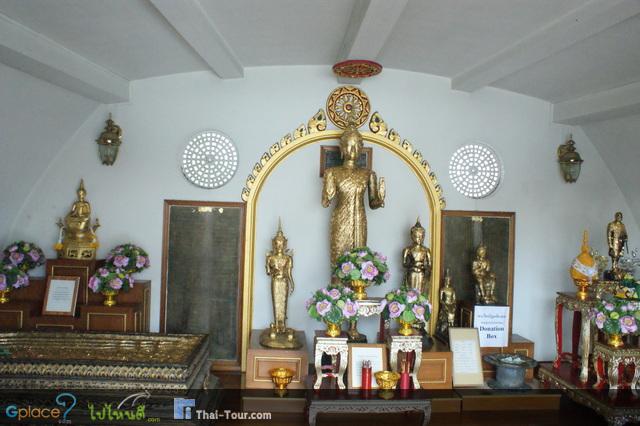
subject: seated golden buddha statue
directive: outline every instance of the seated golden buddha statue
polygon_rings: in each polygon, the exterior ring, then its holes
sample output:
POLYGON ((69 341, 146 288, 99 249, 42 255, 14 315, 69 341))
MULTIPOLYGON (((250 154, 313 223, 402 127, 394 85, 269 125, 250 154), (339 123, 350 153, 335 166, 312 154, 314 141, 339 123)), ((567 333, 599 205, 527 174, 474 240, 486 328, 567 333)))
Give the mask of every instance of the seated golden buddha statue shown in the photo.
POLYGON ((77 193, 78 198, 73 204, 69 212, 64 219, 64 223, 60 218, 57 224, 60 229, 59 241, 55 246, 59 258, 70 259, 77 259, 90 260, 95 259, 98 242, 95 232, 100 225, 98 219, 91 226, 91 207, 88 201, 85 200, 86 194, 83 180, 81 180, 77 193))

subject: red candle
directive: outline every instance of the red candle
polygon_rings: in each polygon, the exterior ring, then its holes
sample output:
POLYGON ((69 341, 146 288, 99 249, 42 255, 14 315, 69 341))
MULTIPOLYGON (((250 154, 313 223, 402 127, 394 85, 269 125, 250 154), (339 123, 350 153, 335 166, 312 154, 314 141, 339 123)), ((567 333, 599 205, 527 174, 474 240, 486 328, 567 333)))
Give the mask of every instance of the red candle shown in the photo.
POLYGON ((410 389, 410 377, 408 372, 401 372, 400 374, 399 387, 402 390, 406 390, 410 389))
POLYGON ((371 377, 372 372, 371 361, 365 360, 362 365, 361 382, 361 389, 366 390, 370 390, 372 383, 372 375, 371 377))

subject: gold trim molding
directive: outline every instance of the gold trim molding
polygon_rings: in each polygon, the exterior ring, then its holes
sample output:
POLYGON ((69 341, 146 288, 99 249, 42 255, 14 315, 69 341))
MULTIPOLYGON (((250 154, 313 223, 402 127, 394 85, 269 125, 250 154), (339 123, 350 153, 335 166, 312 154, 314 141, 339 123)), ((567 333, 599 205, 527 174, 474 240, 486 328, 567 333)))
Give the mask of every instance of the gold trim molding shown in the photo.
MULTIPOLYGON (((339 140, 343 130, 327 130, 326 113, 321 108, 308 122, 297 127, 293 133, 287 133, 277 142, 270 146, 268 151, 264 152, 247 177, 245 186, 242 190, 241 197, 246 204, 245 245, 243 275, 244 279, 243 288, 242 358, 241 369, 245 373, 247 366, 247 355, 252 324, 255 242, 256 218, 258 200, 262 189, 270 174, 284 159, 307 145, 328 140, 339 140)), ((403 140, 395 129, 388 127, 379 113, 375 112, 370 118, 368 131, 361 132, 363 140, 385 149, 398 156, 411 169, 423 188, 426 200, 431 212, 430 223, 430 245, 433 258, 430 301, 433 305, 432 319, 436 317, 438 310, 438 290, 440 279, 440 260, 441 256, 440 235, 441 212, 445 207, 445 201, 442 190, 433 171, 421 152, 414 147, 407 139, 403 140)), ((435 333, 435 320, 430 320, 430 333, 435 333)))

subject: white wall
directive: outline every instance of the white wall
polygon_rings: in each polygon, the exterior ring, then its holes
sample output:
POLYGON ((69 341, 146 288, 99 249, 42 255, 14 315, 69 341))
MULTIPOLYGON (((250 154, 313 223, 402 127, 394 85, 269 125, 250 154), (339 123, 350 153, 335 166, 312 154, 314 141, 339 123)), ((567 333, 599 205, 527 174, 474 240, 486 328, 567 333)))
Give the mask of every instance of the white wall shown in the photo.
MULTIPOLYGON (((245 178, 263 151, 323 107, 327 96, 337 83, 326 67, 275 67, 248 69, 244 79, 222 81, 206 72, 169 76, 133 82, 131 103, 97 109, 57 157, 26 203, 25 210, 33 213, 19 218, 11 235, 36 241, 52 256, 51 244, 56 240, 55 218, 65 214, 74 198, 78 180, 84 176, 92 209, 103 225, 98 233, 101 240, 100 257, 117 242, 132 241, 149 250, 153 266, 139 277, 152 279, 152 330, 158 328, 163 199, 238 201, 245 178), (196 132, 210 128, 222 130, 236 141, 240 157, 240 170, 229 184, 217 190, 202 190, 190 185, 181 174, 178 161, 186 141, 196 132), (100 132, 109 109, 125 132, 119 160, 112 168, 99 165, 94 140, 100 132)), ((553 310, 555 291, 573 289, 567 273, 568 263, 578 252, 583 228, 592 231, 594 245, 604 250, 604 229, 614 210, 629 211, 614 180, 598 154, 579 129, 552 124, 550 105, 539 100, 495 89, 485 89, 473 94, 450 91, 448 79, 395 70, 387 70, 381 75, 361 84, 372 101, 372 109, 380 111, 385 120, 422 151, 441 181, 449 209, 516 211, 516 241, 514 331, 534 340, 538 359, 551 359, 554 353, 553 310), (476 139, 492 145, 505 164, 505 179, 499 190, 491 197, 476 201, 464 198, 453 189, 447 178, 448 161, 455 148, 476 139), (585 162, 580 180, 572 185, 562 182, 555 155, 556 148, 572 130, 585 162)), ((320 181, 317 175, 319 148, 312 145, 286 160, 267 184, 259 205, 254 329, 268 326, 271 310, 262 263, 280 215, 283 219, 284 229, 295 252, 296 289, 289 310, 291 326, 307 329, 308 337, 318 326, 305 317, 301 303, 315 289, 328 281, 326 236, 329 211, 320 206, 320 181)), ((374 169, 388 180, 388 207, 370 213, 370 245, 395 257, 407 241, 406 230, 419 212, 423 195, 400 161, 376 148, 374 155, 374 169)), ((630 214, 627 223, 632 240, 638 229, 630 214)), ((382 294, 387 289, 375 289, 372 294, 382 294)))
MULTIPOLYGON (((595 146, 612 173, 623 194, 630 205, 632 212, 637 222, 640 213, 640 188, 638 184, 640 180, 640 170, 638 166, 640 159, 639 137, 640 133, 640 115, 633 115, 624 117, 588 123, 581 126, 582 130, 595 146)), ((631 241, 631 247, 636 247, 640 245, 631 241)))
POLYGON ((13 221, 30 192, 55 155, 97 106, 94 102, 14 69, 0 64, 0 190, 3 200, 0 204, 0 241, 5 241, 13 221))

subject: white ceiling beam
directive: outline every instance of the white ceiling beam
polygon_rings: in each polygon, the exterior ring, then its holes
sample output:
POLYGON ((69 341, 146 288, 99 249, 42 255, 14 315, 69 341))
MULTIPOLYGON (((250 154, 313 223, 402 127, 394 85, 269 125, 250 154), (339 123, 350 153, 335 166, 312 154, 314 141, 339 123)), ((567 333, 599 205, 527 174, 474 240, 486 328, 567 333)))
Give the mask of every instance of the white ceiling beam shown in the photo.
POLYGON ((0 62, 6 65, 73 92, 102 103, 110 103, 125 102, 129 100, 129 81, 98 65, 58 43, 5 16, 0 13, 0 62))
POLYGON ((452 89, 471 92, 494 83, 499 80, 515 73, 581 41, 634 16, 640 13, 640 0, 592 0, 555 21, 511 45, 478 64, 453 77, 451 83, 452 89))
POLYGON ((553 111, 554 122, 562 124, 575 125, 579 125, 588 122, 621 117, 640 113, 640 82, 638 82, 574 99, 561 102, 554 104, 553 111))
POLYGON ((243 77, 243 68, 237 57, 206 12, 198 0, 149 0, 183 38, 209 66, 213 72, 223 79, 238 78, 243 77))
MULTIPOLYGON (((350 19, 336 62, 340 62, 349 59, 356 59, 375 60, 378 56, 386 43, 394 27, 404 10, 409 0, 357 0, 351 15, 350 19)), ((344 79, 353 84, 353 79, 344 79)))

